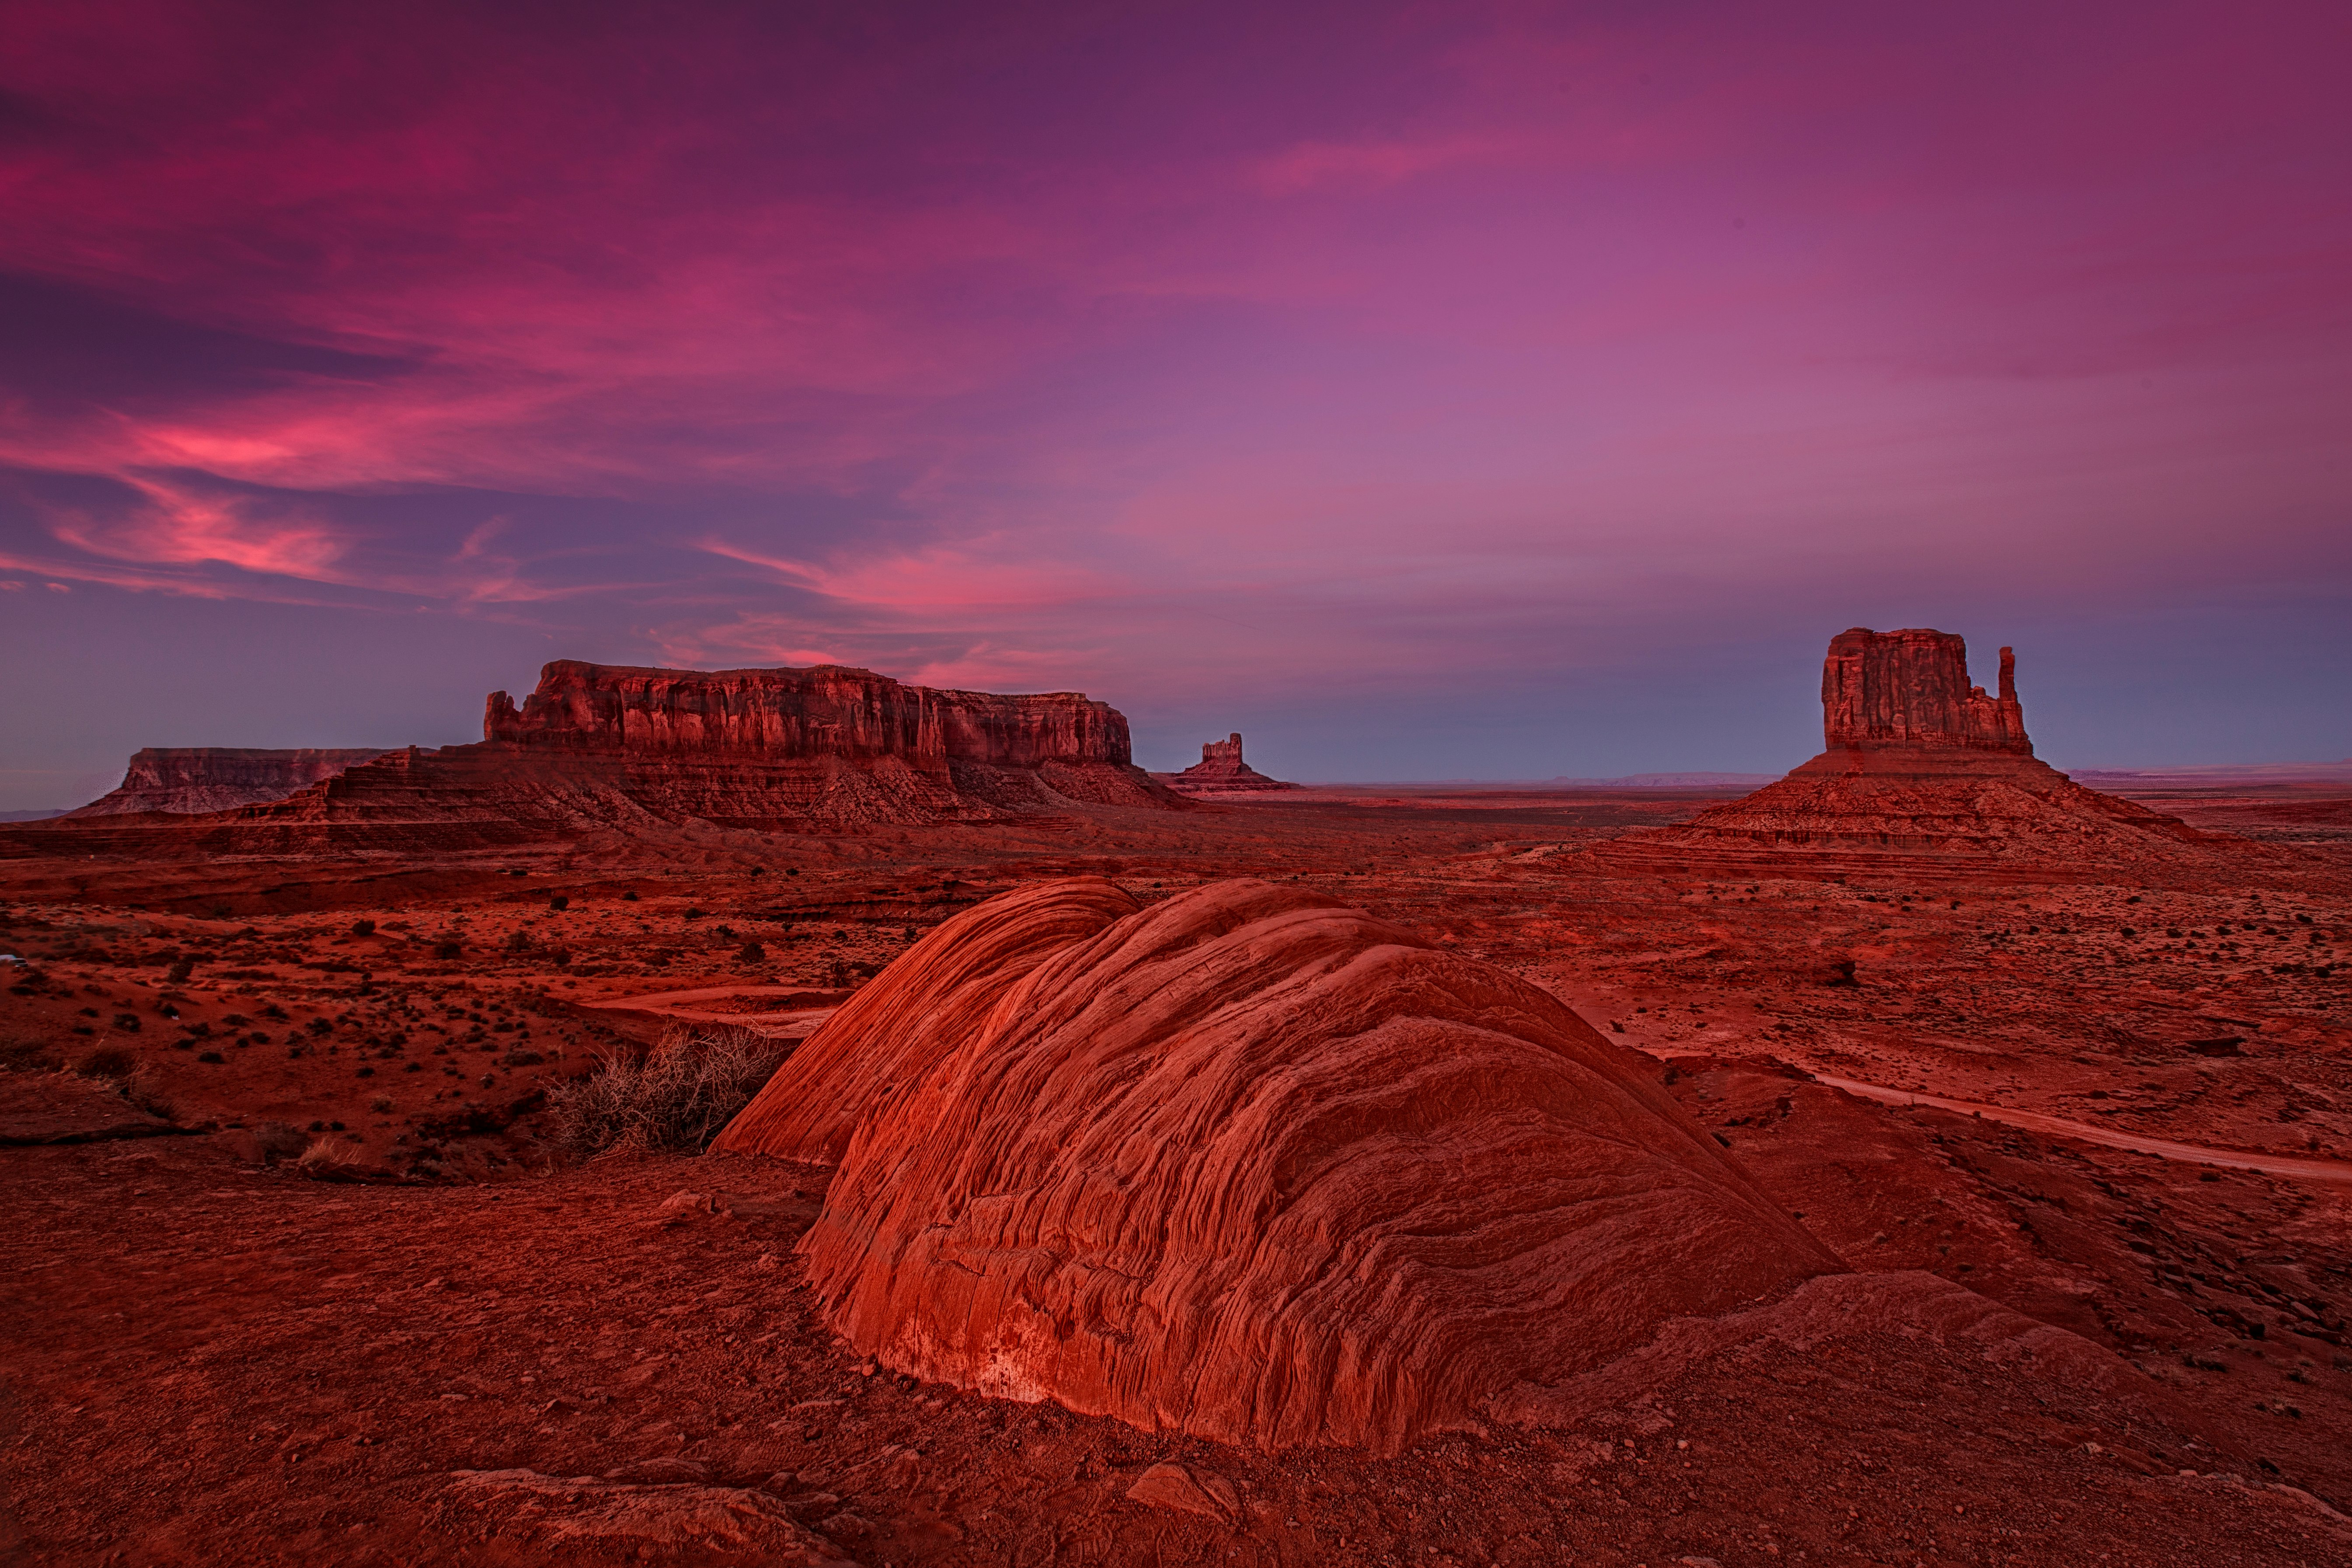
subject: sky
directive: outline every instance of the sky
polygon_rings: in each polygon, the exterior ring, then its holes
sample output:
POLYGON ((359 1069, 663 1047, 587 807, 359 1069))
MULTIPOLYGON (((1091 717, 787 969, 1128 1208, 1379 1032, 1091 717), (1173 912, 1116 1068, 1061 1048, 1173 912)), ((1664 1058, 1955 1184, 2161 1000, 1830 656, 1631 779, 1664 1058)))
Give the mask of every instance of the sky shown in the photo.
POLYGON ((111 786, 137 746, 439 744, 478 739, 482 700, 557 658, 709 668, 839 661, 935 687, 1088 692, 1129 714, 1143 764, 1175 768, 1234 729, 1261 770, 1304 780, 1595 777, 1673 770, 1780 771, 1819 749, 1818 659, 1843 627, 1930 626, 1968 637, 1980 681, 2009 643, 2038 751, 2063 767, 2352 757, 2352 8, 2329 4, 1447 4, 409 5, 12 0, 0 68, 0 809, 72 805, 111 786))

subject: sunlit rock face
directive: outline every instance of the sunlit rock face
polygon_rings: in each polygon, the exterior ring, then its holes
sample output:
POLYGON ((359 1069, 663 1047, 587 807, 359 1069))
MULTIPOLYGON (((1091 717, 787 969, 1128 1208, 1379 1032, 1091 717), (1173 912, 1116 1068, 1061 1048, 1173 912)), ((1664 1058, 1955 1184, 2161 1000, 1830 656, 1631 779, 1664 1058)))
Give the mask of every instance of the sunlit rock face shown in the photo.
POLYGON ((838 1163, 823 1212, 801 1246, 824 1312, 855 1346, 898 1370, 984 1392, 1273 1449, 1322 1442, 1394 1449, 1430 1431, 1466 1428, 1646 1342, 1667 1319, 1721 1312, 1841 1266, 1676 1107, 1648 1059, 1607 1041, 1542 989, 1318 894, 1256 881, 1218 882, 1144 909, 1103 881, 1042 883, 967 912, 917 945, 790 1060, 717 1146, 838 1163))

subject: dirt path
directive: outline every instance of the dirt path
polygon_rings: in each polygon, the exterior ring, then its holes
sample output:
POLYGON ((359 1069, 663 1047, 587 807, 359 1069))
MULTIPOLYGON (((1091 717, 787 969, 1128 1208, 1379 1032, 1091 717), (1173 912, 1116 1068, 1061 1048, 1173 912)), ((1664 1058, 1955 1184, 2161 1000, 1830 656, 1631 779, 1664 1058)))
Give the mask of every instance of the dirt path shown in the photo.
POLYGON ((2189 1162, 2321 1182, 2352 1184, 2352 1163, 2269 1155, 2214 1148, 2133 1134, 2083 1122, 1985 1103, 1967 1101, 1817 1073, 1812 1076, 1822 1084, 1873 1100, 1899 1104, 1922 1104, 1998 1121, 2042 1133, 2189 1162))

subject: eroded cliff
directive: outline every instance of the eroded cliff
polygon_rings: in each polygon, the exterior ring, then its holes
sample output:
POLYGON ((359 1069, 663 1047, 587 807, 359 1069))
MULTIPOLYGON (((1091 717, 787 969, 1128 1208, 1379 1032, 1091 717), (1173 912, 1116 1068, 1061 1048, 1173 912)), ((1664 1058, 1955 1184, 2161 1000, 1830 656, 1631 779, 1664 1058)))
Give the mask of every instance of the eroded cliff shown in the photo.
POLYGON ((281 800, 327 777, 384 754, 384 748, 335 749, 202 748, 143 748, 131 757, 122 784, 105 796, 66 815, 79 817, 154 812, 179 815, 199 815, 281 800))

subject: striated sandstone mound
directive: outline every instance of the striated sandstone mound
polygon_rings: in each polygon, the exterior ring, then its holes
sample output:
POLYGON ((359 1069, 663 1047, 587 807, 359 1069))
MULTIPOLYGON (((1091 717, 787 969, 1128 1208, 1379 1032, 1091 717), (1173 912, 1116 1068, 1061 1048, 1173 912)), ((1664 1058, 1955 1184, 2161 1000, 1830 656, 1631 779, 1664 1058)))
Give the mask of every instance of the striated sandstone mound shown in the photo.
POLYGON ((1605 853, 1620 858, 1665 850, 1732 856, 1766 850, 2005 858, 2048 864, 2201 855, 2205 847, 2233 843, 2131 802, 2085 788, 2033 757, 2015 689, 2013 653, 2002 647, 1998 697, 1968 681, 1965 642, 1957 636, 1920 628, 1881 633, 1853 627, 1831 641, 1822 683, 1826 750, 1781 779, 1739 800, 1705 811, 1690 822, 1625 839, 1605 853))
POLYGON ((910 687, 875 673, 836 666, 698 672, 554 661, 520 707, 502 691, 488 698, 483 742, 433 750, 409 747, 339 772, 281 801, 162 827, 152 820, 106 823, 43 824, 9 834, 0 853, 435 853, 698 823, 769 831, 806 826, 980 821, 1057 813, 1083 804, 1190 809, 1132 763, 1127 722, 1118 710, 1076 693, 1007 696, 910 687))
POLYGON ((80 817, 152 812, 178 815, 204 814, 279 801, 320 781, 384 754, 385 748, 336 749, 143 748, 131 757, 122 784, 106 795, 67 815, 80 817))
POLYGON ((1240 732, 1232 732, 1226 741, 1203 743, 1202 763, 1173 775, 1161 775, 1162 781, 1173 789, 1189 795, 1288 790, 1300 787, 1265 775, 1248 765, 1243 756, 1243 741, 1240 732))
POLYGON ((1331 1442, 1394 1449, 1430 1431, 1461 1428, 1638 1348, 1669 1318, 1718 1313, 1842 1267, 1678 1109, 1643 1058, 1608 1042, 1543 990, 1318 895, 1249 880, 1215 884, 1141 910, 1108 884, 1078 880, 1033 888, 962 916, 917 945, 782 1068, 716 1147, 840 1163, 822 1214, 801 1245, 824 1311, 854 1345, 899 1370, 989 1393, 1268 1448, 1331 1442))

